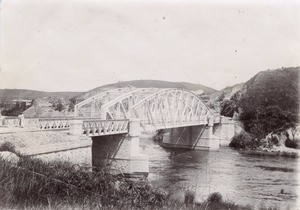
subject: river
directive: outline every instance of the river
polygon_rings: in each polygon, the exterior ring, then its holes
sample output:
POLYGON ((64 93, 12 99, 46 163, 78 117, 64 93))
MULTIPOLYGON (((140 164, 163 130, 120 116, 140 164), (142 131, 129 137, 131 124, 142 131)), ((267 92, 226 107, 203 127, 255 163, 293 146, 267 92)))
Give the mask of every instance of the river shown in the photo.
POLYGON ((201 201, 207 198, 210 193, 217 192, 222 193, 223 199, 232 201, 236 203, 244 205, 248 204, 257 207, 263 206, 268 207, 275 206, 281 209, 295 209, 297 202, 297 190, 299 190, 299 184, 296 177, 299 176, 298 159, 280 157, 258 156, 242 154, 235 150, 228 147, 221 147, 219 151, 210 151, 171 149, 165 149, 148 139, 141 139, 141 146, 143 153, 149 155, 150 169, 149 179, 154 186, 164 189, 172 193, 172 197, 183 200, 184 192, 188 190, 195 192, 196 196, 196 200, 201 201))
MULTIPOLYGON (((184 193, 188 190, 195 192, 196 197, 196 201, 203 201, 210 193, 217 192, 221 193, 224 200, 228 200, 240 204, 245 205, 249 204, 258 208, 261 206, 270 207, 276 207, 282 209, 296 209, 297 199, 297 190, 299 190, 299 184, 296 177, 299 176, 298 159, 277 157, 246 155, 228 147, 222 147, 217 151, 190 150, 172 149, 164 149, 157 143, 150 139, 140 139, 140 146, 141 152, 148 155, 149 159, 149 167, 150 173, 148 179, 154 186, 165 190, 171 193, 171 197, 180 200, 184 200, 184 193)), ((91 164, 91 147, 62 152, 42 155, 38 156, 48 159, 63 157, 67 157, 72 162, 79 164, 91 164)))

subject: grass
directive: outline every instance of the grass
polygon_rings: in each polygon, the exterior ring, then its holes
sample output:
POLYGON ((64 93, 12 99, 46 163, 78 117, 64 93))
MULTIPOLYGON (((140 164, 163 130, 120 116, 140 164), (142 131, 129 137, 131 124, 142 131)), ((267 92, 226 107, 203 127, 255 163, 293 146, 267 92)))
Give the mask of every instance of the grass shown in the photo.
POLYGON ((73 165, 67 162, 44 162, 38 159, 26 158, 23 157, 16 167, 1 159, 0 160, 0 209, 103 209, 192 209, 215 210, 224 209, 239 210, 248 210, 253 209, 249 206, 243 206, 227 201, 223 201, 222 195, 218 193, 214 193, 209 196, 207 200, 201 203, 195 203, 195 193, 191 191, 187 191, 185 195, 185 203, 180 203, 169 198, 168 194, 164 191, 155 189, 146 181, 134 181, 126 179, 122 176, 117 176, 111 175, 104 169, 94 172, 89 172, 84 168, 73 165))
POLYGON ((113 176, 109 174, 104 170, 96 172, 88 172, 84 169, 75 167, 68 163, 64 162, 55 162, 45 163, 36 159, 25 158, 21 160, 18 166, 13 166, 2 160, 0 162, 0 184, 1 188, 0 195, 0 206, 7 208, 19 208, 50 207, 56 209, 61 206, 78 206, 91 208, 108 207, 122 208, 127 206, 140 208, 147 206, 151 207, 156 206, 163 206, 167 196, 165 192, 154 189, 146 182, 142 181, 136 182, 117 176, 113 176))

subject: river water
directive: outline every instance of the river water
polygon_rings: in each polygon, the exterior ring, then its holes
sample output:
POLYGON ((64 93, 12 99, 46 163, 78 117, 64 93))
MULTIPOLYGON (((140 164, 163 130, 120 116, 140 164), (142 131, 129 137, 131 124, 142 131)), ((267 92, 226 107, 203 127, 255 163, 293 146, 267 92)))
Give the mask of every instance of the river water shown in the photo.
POLYGON ((217 192, 221 193, 224 200, 228 200, 243 205, 249 204, 258 208, 261 206, 270 207, 277 207, 281 209, 297 209, 297 192, 300 188, 296 178, 299 176, 298 159, 280 157, 258 156, 242 154, 235 150, 228 147, 221 147, 219 151, 213 151, 169 149, 165 149, 148 139, 141 139, 141 146, 143 153, 149 155, 150 172, 149 179, 154 186, 164 189, 172 193, 172 197, 183 200, 184 192, 188 190, 195 192, 197 201, 204 201, 210 193, 217 192))
MULTIPOLYGON (((169 149, 163 148, 151 139, 140 139, 140 146, 141 152, 148 155, 149 159, 149 169, 150 173, 148 178, 152 185, 165 190, 171 193, 171 197, 178 200, 184 200, 184 193, 188 190, 195 192, 196 197, 196 201, 204 201, 212 192, 218 192, 222 194, 224 200, 228 200, 243 205, 248 204, 257 208, 262 206, 269 207, 276 207, 280 209, 299 209, 297 203, 297 193, 299 195, 299 182, 296 181, 299 176, 298 160, 291 158, 262 156, 246 155, 228 147, 222 147, 217 151, 169 149)), ((43 155, 38 156, 43 159, 64 159, 77 164, 91 165, 91 147, 73 150, 43 155)))

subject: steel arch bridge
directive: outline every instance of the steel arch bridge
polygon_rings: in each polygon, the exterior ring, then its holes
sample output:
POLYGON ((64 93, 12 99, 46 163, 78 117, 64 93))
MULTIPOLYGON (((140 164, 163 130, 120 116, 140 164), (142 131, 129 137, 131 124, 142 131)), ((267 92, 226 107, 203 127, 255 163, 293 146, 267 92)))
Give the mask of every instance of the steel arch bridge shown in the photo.
POLYGON ((172 88, 163 89, 155 88, 133 88, 129 87, 127 88, 113 89, 93 96, 75 105, 75 118, 110 120, 116 120, 137 118, 141 121, 141 125, 144 130, 173 128, 174 127, 181 127, 195 125, 208 124, 208 118, 212 116, 212 114, 210 110, 198 96, 187 90, 172 88))

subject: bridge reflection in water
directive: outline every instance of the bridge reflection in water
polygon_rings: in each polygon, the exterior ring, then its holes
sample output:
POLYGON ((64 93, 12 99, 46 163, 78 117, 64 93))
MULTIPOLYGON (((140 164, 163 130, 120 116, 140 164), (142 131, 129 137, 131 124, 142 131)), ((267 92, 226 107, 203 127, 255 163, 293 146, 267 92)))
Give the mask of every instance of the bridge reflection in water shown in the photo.
POLYGON ((108 163, 118 171, 130 175, 141 174, 146 175, 149 173, 148 164, 148 157, 140 153, 139 146, 139 138, 141 130, 146 132, 164 129, 168 129, 168 133, 163 136, 163 146, 174 148, 202 149, 217 150, 220 144, 228 143, 234 134, 234 123, 231 119, 220 116, 216 116, 204 103, 198 96, 187 90, 171 88, 166 89, 150 88, 121 88, 104 92, 93 96, 75 105, 74 117, 70 118, 31 118, 25 119, 22 115, 17 119, 10 119, 6 117, 2 117, 1 121, 2 125, 10 126, 16 124, 21 127, 31 130, 69 130, 70 134, 79 136, 82 135, 88 135, 92 140, 92 165, 98 167, 108 163))

